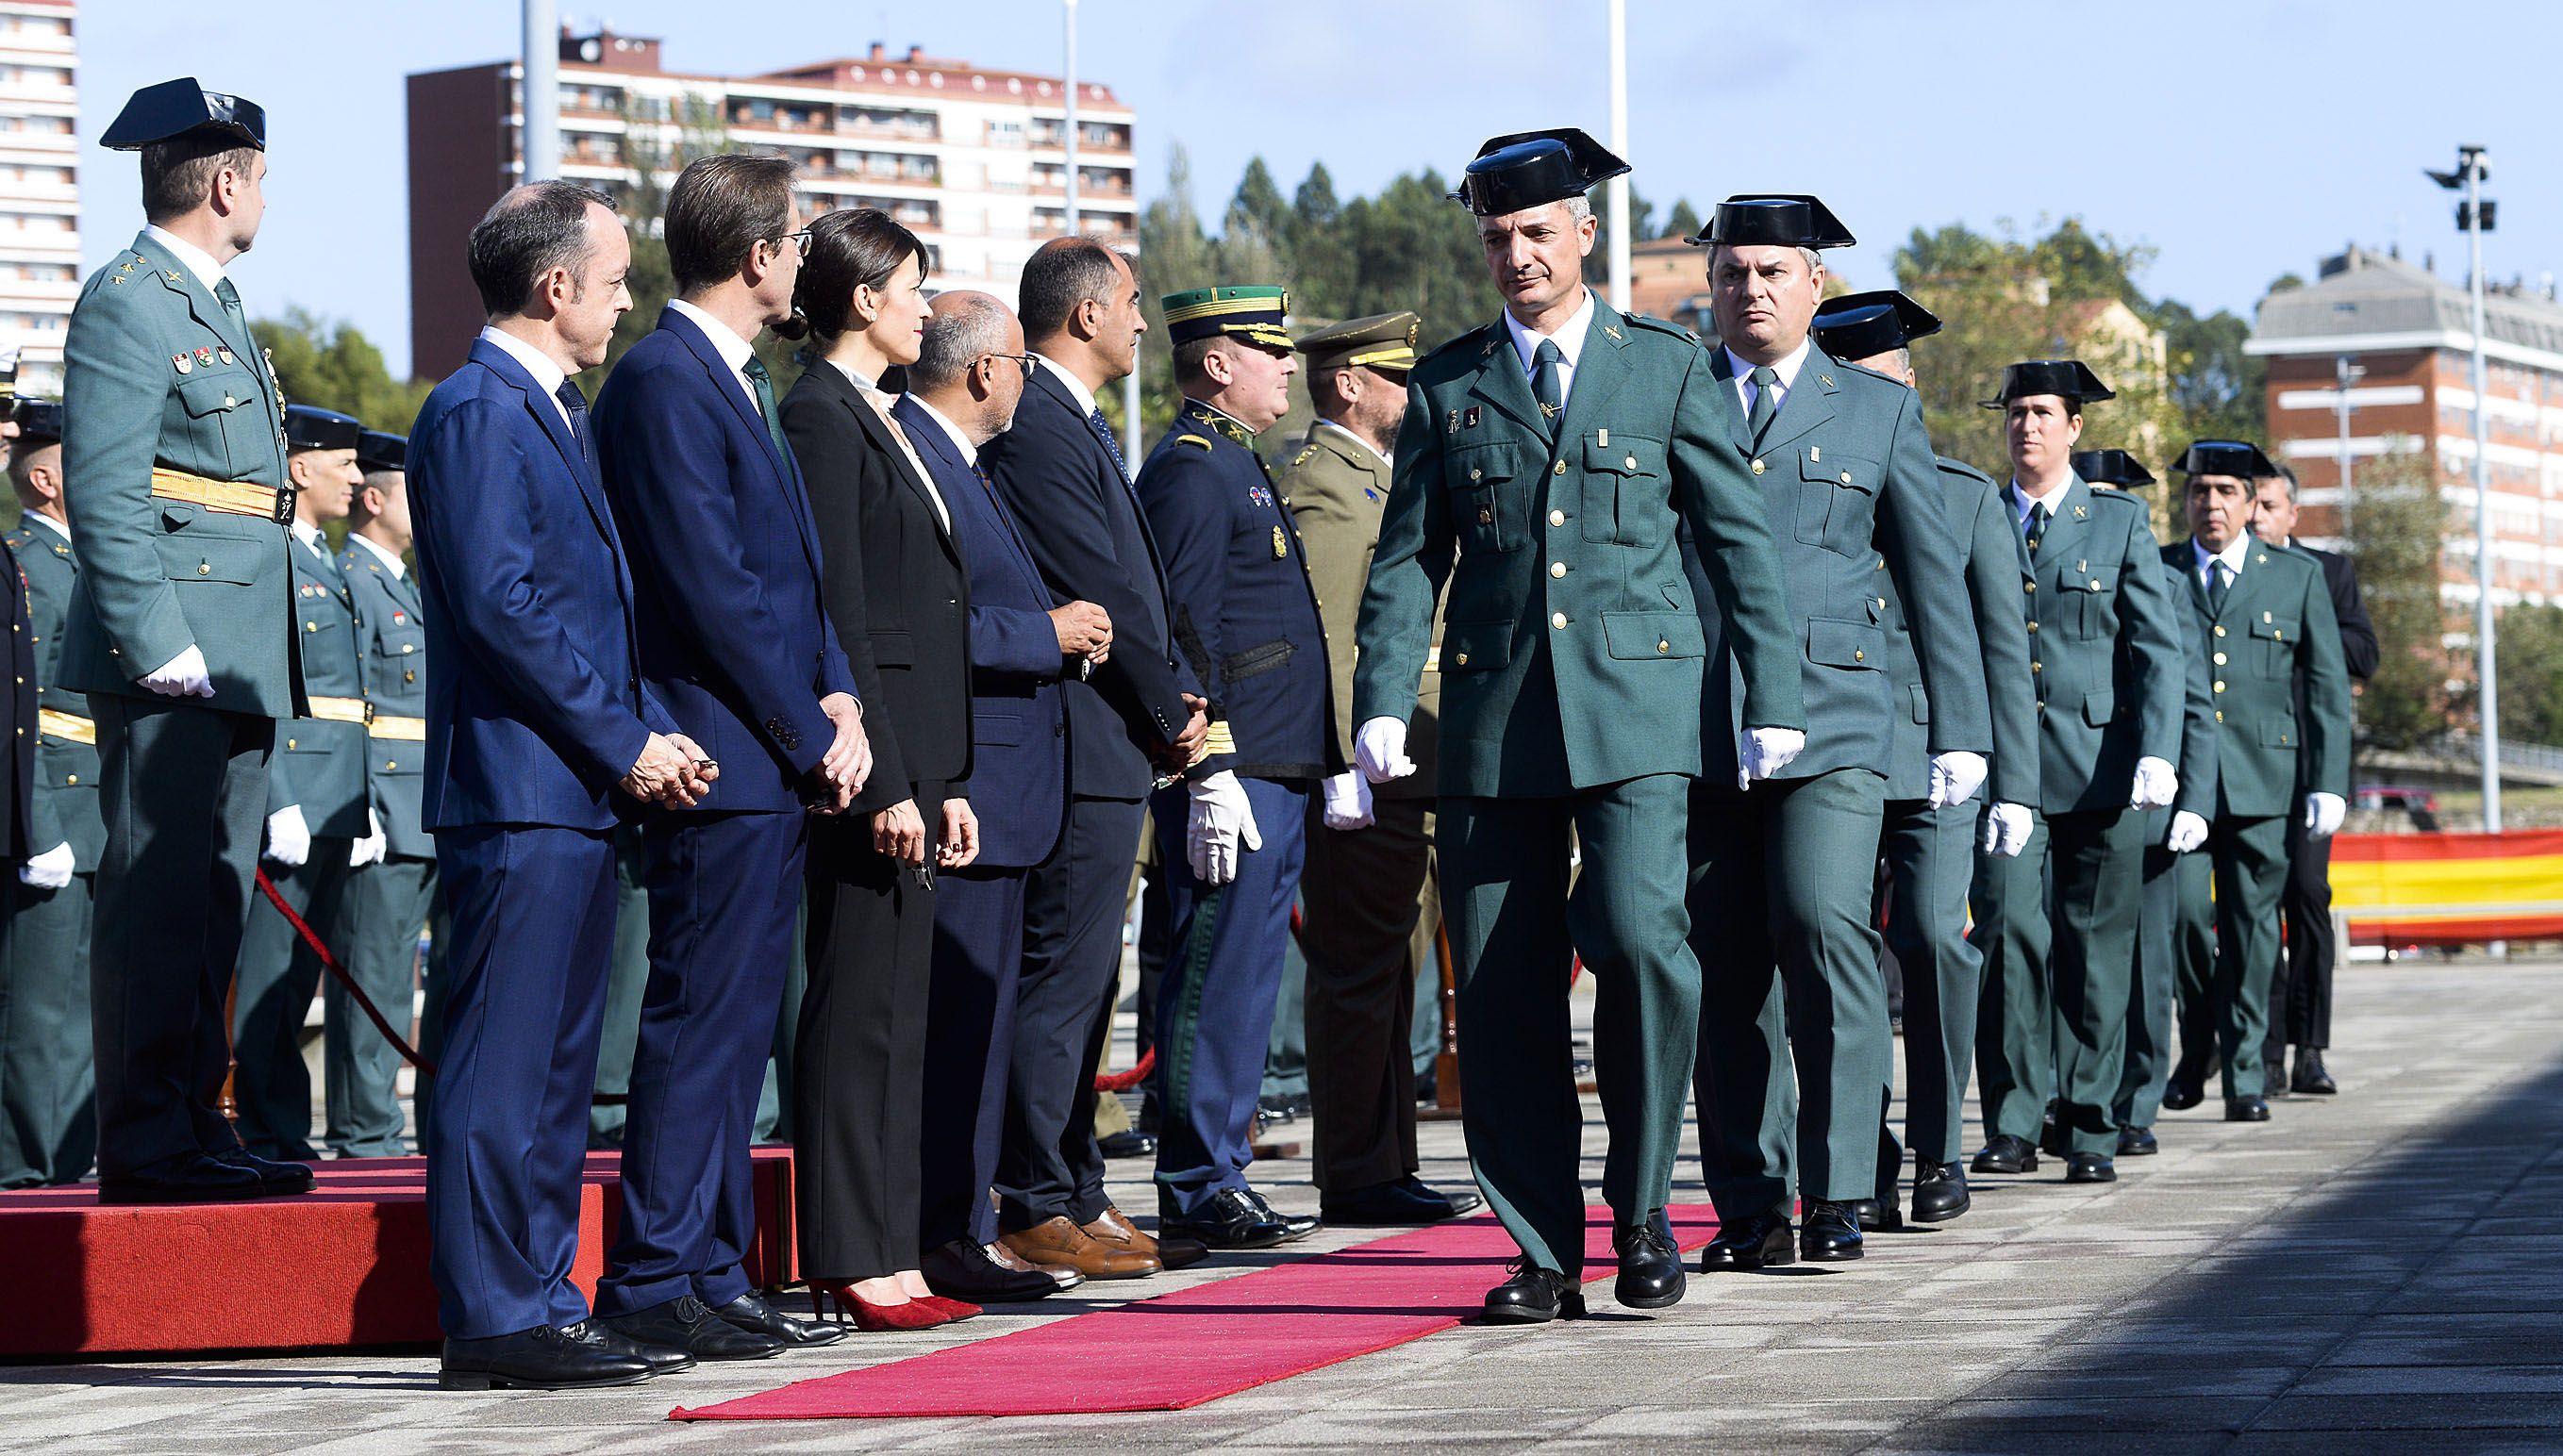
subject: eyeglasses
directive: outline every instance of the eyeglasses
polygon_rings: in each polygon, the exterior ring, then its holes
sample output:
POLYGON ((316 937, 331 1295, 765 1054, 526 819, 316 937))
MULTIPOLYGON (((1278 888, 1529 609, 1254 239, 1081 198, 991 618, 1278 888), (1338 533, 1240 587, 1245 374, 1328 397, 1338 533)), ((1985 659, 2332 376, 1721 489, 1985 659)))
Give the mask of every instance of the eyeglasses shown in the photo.
POLYGON ((1036 369, 1036 358, 1030 354, 1016 354, 993 352, 980 357, 1012 360, 1017 362, 1023 377, 1027 380, 1033 377, 1036 369))
POLYGON ((809 251, 813 234, 811 229, 806 228, 786 235, 779 241, 791 243, 799 254, 806 256, 809 251))

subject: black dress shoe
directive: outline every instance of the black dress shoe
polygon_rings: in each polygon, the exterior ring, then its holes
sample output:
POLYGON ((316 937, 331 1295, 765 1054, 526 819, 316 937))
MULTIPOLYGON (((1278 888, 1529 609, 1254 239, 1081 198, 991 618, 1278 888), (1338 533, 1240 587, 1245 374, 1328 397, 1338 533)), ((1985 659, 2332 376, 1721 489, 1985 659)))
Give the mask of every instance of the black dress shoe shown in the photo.
POLYGON ((1785 1212, 1773 1210, 1720 1227, 1719 1232, 1702 1250, 1700 1266, 1703 1273, 1727 1270, 1743 1271, 1792 1264, 1796 1259, 1795 1233, 1785 1212))
POLYGON ((1483 1205, 1483 1197, 1476 1188, 1436 1189, 1426 1184, 1415 1175, 1409 1174, 1403 1181, 1408 1187, 1419 1192, 1430 1192, 1451 1203, 1454 1215, 1470 1214, 1483 1205))
POLYGON ((638 1356, 614 1351, 548 1325, 500 1337, 444 1341, 439 1380, 443 1388, 485 1390, 495 1388, 570 1389, 628 1385, 648 1379, 655 1373, 650 1363, 638 1356))
POLYGON ((781 1339, 787 1347, 814 1347, 834 1344, 846 1337, 845 1327, 833 1323, 801 1319, 782 1313, 756 1292, 751 1291, 712 1311, 717 1317, 740 1329, 781 1339))
POLYGON ((1321 1229, 1325 1220, 1315 1215, 1284 1213, 1275 1209, 1261 1191, 1248 1189, 1247 1194, 1255 1203, 1266 1218, 1281 1223, 1285 1230, 1284 1241, 1298 1241, 1321 1229))
POLYGON ((2187 1110, 2201 1105, 2204 1099, 2204 1074, 2176 1069, 2168 1078, 2161 1105, 2168 1110, 2187 1110))
POLYGON ((2039 1164, 2039 1151, 2026 1140, 2009 1134, 1995 1136, 1972 1160, 1971 1171, 1978 1174, 2018 1175, 2035 1171, 2039 1164))
POLYGON ((599 1318, 595 1323, 609 1331, 646 1346, 660 1346, 682 1351, 703 1361, 743 1361, 770 1358, 786 1348, 783 1338, 738 1327, 714 1313, 698 1299, 689 1295, 626 1314, 599 1318))
POLYGON ((1305 1094, 1294 1096, 1278 1096, 1259 1099, 1258 1114, 1273 1123, 1293 1121, 1309 1113, 1311 1105, 1305 1094))
POLYGON ((1062 1286, 1052 1274, 1038 1267, 1011 1269, 991 1259, 986 1248, 964 1237, 925 1251, 920 1261, 920 1270, 931 1291, 938 1296, 978 1304, 1025 1302, 1059 1292, 1062 1286))
MULTIPOLYGON (((1447 1220, 1462 1211, 1454 1199, 1409 1178, 1339 1191, 1327 1191, 1321 1195, 1321 1211, 1324 1222, 1348 1225, 1419 1225, 1447 1220)), ((1473 1207, 1477 1196, 1471 1193, 1473 1207)))
POLYGON ((1619 1304, 1630 1309, 1651 1310, 1669 1307, 1681 1301, 1685 1286, 1685 1272, 1665 1211, 1658 1209, 1644 1223, 1614 1228, 1613 1243, 1619 1262, 1614 1297, 1619 1304))
POLYGON ((2125 1127, 2120 1130, 2116 1147, 2117 1157, 2153 1156, 2158 1153, 2158 1140, 2148 1127, 2125 1127))
POLYGON ((1512 1277, 1484 1295, 1484 1320, 1491 1324, 1532 1324, 1583 1317, 1587 1310, 1578 1285, 1560 1272, 1517 1262, 1512 1277))
POLYGON ((2065 1181, 2070 1183, 2113 1183, 2117 1178, 2111 1157, 2093 1153, 2075 1152, 2068 1156, 2065 1181))
POLYGON ((2258 1096, 2228 1098, 2225 1105, 2225 1120, 2229 1122, 2267 1122, 2270 1120, 2270 1112, 2265 1099, 2258 1096))
POLYGON ((575 1341, 599 1348, 611 1354, 641 1359, 649 1365, 653 1374, 670 1374, 691 1369, 698 1364, 692 1355, 682 1349, 641 1342, 607 1328, 594 1318, 563 1328, 562 1333, 575 1341))
POLYGON ((2285 1060, 2281 1057, 2266 1061, 2264 1067, 2266 1096, 2283 1098, 2288 1094, 2289 1082, 2285 1060))
POLYGON ((2070 1152, 2068 1129, 2058 1119, 2058 1103, 2052 1099, 2047 1105, 2043 1116, 2038 1148, 2041 1153, 2062 1159, 2070 1152))
POLYGON ((312 1169, 305 1164, 271 1160, 252 1153, 245 1148, 236 1147, 211 1155, 216 1161, 248 1170, 260 1180, 267 1195, 292 1195, 310 1191, 315 1182, 312 1169))
POLYGON ((1865 1254, 1864 1241, 1851 1201, 1808 1200, 1799 1239, 1800 1257, 1809 1262, 1846 1261, 1859 1259, 1865 1254))
POLYGON ((2314 1095, 2335 1095, 2338 1091, 2337 1085, 2324 1066, 2321 1048, 2300 1047, 2296 1050, 2293 1071, 2287 1084, 2294 1093, 2314 1095))
POLYGON ((1967 1212, 1971 1206, 1971 1197, 1961 1166, 1956 1161, 1944 1164, 1917 1164, 1911 1202, 1911 1217, 1920 1222, 1935 1222, 1953 1219, 1967 1212))
POLYGON ((1902 1214, 1894 1196, 1890 1192, 1887 1196, 1856 1200, 1850 1205, 1861 1228, 1866 1231, 1899 1231, 1905 1226, 1902 1214))
POLYGON ((269 1189, 255 1172, 199 1153, 163 1161, 145 1173, 100 1177, 99 1196, 101 1204, 152 1204, 254 1200, 269 1195, 269 1189))
POLYGON ((1152 1156, 1156 1151, 1158 1144, 1156 1136, 1133 1128, 1107 1135, 1097 1140, 1098 1152, 1108 1160, 1124 1160, 1152 1156))
POLYGON ((1178 1237, 1196 1239, 1214 1249, 1249 1249, 1271 1247, 1291 1238, 1287 1225, 1250 1190, 1228 1189, 1217 1192, 1196 1216, 1188 1218, 1175 1211, 1172 1202, 1161 1198, 1158 1238, 1178 1237))

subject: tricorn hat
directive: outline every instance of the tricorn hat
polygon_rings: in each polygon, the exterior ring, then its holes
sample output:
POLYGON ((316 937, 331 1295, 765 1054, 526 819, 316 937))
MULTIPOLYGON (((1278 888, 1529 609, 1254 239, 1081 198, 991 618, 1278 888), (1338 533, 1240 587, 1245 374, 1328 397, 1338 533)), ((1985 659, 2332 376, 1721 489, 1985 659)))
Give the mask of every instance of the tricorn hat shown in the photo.
POLYGON ((1479 216, 1498 216, 1581 195, 1600 182, 1632 171, 1631 166, 1578 128, 1559 128, 1496 136, 1486 141, 1466 168, 1458 189, 1449 195, 1479 216))
POLYGON ((2114 393, 2077 359, 2025 361, 2006 366, 1996 397, 1979 403, 1985 409, 2001 409, 2014 399, 2043 395, 2057 395, 2076 405, 2115 398, 2114 393))
POLYGON ((246 145, 266 150, 264 108, 242 97, 205 91, 193 77, 160 83, 135 91, 99 138, 102 145, 113 150, 135 150, 203 128, 226 133, 246 145))
POLYGON ((361 433, 356 447, 358 468, 367 473, 404 470, 407 441, 405 436, 368 430, 361 433))
POLYGON ((23 447, 59 442, 64 436, 64 406, 58 401, 19 398, 9 414, 19 431, 18 443, 23 447))
POLYGON ((1824 301, 1813 315, 1812 330, 1820 347, 1839 360, 1860 360, 1881 354, 1938 331, 1943 324, 1937 316, 1899 290, 1885 289, 1845 295, 1824 301))
POLYGON ((2140 487, 2156 483, 2156 477, 2126 450, 2114 448, 2072 452, 2070 461, 2073 473, 2087 483, 2125 488, 2140 487))
POLYGON ((315 450, 356 450, 362 433, 361 423, 351 416, 311 406, 296 404, 288 406, 285 415, 285 432, 289 451, 296 452, 315 450))
POLYGON ((2168 468, 2188 475, 2215 474, 2255 480, 2278 475, 2278 469, 2256 444, 2247 442, 2208 440, 2193 443, 2168 468))
POLYGON ((1822 250, 1855 246, 1856 239, 1819 199, 1811 195, 1772 193, 1768 194, 1739 194, 1719 203, 1706 227, 1696 236, 1683 240, 1693 246, 1781 246, 1822 250))

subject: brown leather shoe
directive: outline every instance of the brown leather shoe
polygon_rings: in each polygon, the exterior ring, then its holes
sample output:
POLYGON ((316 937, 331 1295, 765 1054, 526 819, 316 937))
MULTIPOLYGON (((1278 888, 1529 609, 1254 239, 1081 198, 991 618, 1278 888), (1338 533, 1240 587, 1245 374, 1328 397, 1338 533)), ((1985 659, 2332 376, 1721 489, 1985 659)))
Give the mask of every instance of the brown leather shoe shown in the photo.
POLYGON ((1062 1290, 1072 1289, 1084 1282, 1085 1276, 1076 1269, 1057 1264, 1036 1264, 1023 1258, 1002 1242, 993 1242, 983 1247, 985 1252, 993 1263, 1014 1272, 1039 1272, 1047 1274, 1054 1279, 1062 1290))
POLYGON ((1159 1257, 1118 1243, 1098 1241, 1065 1216, 1056 1216, 1031 1228, 1002 1233, 999 1241, 1031 1263, 1066 1266, 1095 1280, 1144 1278, 1160 1271, 1163 1266, 1159 1257))
POLYGON ((1184 1267, 1205 1258, 1209 1251, 1208 1245, 1196 1239, 1184 1238, 1159 1239, 1138 1228, 1117 1207, 1108 1205, 1103 1212, 1083 1228, 1085 1233, 1098 1241, 1135 1248, 1156 1258, 1167 1269, 1184 1267))

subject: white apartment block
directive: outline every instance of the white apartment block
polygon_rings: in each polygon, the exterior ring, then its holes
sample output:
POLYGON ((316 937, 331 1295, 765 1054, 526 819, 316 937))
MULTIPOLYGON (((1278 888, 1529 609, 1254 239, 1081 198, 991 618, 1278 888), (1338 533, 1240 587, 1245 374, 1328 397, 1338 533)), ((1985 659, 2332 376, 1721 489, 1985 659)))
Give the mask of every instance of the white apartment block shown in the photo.
POLYGON ((80 285, 79 193, 77 179, 77 0, 0 0, 0 351, 19 350, 19 391, 49 397, 61 393, 63 335, 80 285))

